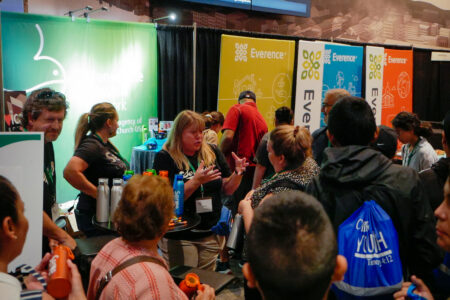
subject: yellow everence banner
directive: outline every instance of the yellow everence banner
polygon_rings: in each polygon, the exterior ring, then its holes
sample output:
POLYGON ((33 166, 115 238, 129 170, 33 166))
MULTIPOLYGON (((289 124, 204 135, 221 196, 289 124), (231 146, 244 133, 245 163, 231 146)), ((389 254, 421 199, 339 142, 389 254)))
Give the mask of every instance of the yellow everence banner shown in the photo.
POLYGON ((227 35, 222 35, 221 42, 221 49, 219 83, 218 110, 225 115, 231 106, 237 103, 238 97, 240 92, 246 90, 252 90, 256 95, 256 102, 258 109, 265 119, 270 131, 274 126, 274 113, 277 108, 284 106, 291 108, 292 82, 295 56, 295 41, 243 37, 227 35))

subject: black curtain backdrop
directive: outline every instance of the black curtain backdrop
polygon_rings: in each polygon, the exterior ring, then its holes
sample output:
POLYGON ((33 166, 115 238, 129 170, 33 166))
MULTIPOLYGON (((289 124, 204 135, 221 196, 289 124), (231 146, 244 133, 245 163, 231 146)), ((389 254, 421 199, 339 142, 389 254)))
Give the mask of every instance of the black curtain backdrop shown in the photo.
POLYGON ((450 111, 450 62, 442 61, 431 61, 431 50, 425 49, 414 49, 413 56, 413 111, 418 115, 421 120, 434 121, 442 121, 447 111, 450 111))
POLYGON ((217 109, 218 86, 219 78, 220 59, 221 37, 222 32, 214 29, 198 28, 197 31, 197 42, 196 85, 196 105, 195 110, 200 113, 204 111, 216 111, 217 109))
POLYGON ((193 91, 193 77, 192 73, 193 49, 193 27, 184 27, 162 26, 158 25, 157 29, 158 51, 158 116, 159 120, 173 120, 179 112, 185 109, 192 109, 193 91))

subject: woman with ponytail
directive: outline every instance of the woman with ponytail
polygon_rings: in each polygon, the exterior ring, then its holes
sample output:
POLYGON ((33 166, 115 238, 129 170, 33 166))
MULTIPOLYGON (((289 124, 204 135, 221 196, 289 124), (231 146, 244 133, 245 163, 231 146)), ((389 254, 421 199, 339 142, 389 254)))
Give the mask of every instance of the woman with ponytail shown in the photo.
POLYGON ((95 214, 96 208, 97 187, 99 178, 108 178, 111 186, 113 178, 121 178, 124 172, 128 167, 128 163, 120 154, 118 149, 108 140, 115 136, 118 128, 118 115, 116 110, 112 104, 104 102, 94 105, 91 109, 90 113, 84 113, 79 119, 75 134, 75 151, 73 156, 68 163, 64 170, 64 178, 74 187, 80 191, 79 200, 75 213, 79 229, 85 233, 87 237, 104 234, 92 225, 92 218, 95 214))
POLYGON ((426 138, 432 135, 431 125, 425 122, 421 122, 418 118, 417 115, 409 112, 400 112, 392 121, 392 123, 400 141, 406 145, 402 145, 402 165, 410 167, 418 171, 419 172, 426 169, 429 169, 438 159, 436 152, 426 138))
POLYGON ((319 174, 320 168, 312 157, 312 152, 311 148, 312 140, 310 133, 305 127, 286 125, 282 125, 275 128, 270 134, 269 140, 267 144, 268 157, 274 169, 275 173, 272 177, 262 181, 261 185, 256 189, 249 192, 245 198, 239 203, 239 212, 243 215, 246 231, 250 228, 251 221, 253 217, 253 209, 257 207, 267 196, 288 190, 298 190, 303 191, 308 183, 319 174))

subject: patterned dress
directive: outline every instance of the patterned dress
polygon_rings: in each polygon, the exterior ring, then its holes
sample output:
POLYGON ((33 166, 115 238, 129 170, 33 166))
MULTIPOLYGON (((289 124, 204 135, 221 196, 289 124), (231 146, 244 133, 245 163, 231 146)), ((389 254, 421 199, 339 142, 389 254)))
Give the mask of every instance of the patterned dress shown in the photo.
POLYGON ((308 183, 312 181, 313 178, 319 174, 320 168, 312 157, 308 157, 300 167, 296 169, 282 172, 275 174, 272 178, 265 182, 260 185, 254 192, 251 200, 253 209, 257 207, 265 196, 272 193, 275 194, 283 191, 292 190, 298 190, 303 191, 308 183))

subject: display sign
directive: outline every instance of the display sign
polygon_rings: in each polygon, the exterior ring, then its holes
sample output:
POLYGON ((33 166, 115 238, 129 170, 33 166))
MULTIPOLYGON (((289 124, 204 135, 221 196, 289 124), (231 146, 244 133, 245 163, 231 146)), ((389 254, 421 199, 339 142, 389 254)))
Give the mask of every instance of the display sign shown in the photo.
POLYGON ((311 0, 181 0, 180 1, 198 3, 212 5, 221 6, 265 12, 272 13, 292 15, 298 16, 309 17, 310 15, 311 0))
POLYGON ((382 112, 382 101, 383 81, 384 59, 384 47, 378 47, 366 46, 366 62, 365 67, 366 73, 365 82, 366 86, 365 91, 365 99, 369 104, 374 114, 377 126, 381 124, 382 112))
POLYGON ((252 0, 252 10, 272 13, 292 15, 308 17, 310 16, 310 10, 311 0, 252 0))
POLYGON ((22 253, 9 264, 9 271, 14 271, 17 266, 21 264, 27 264, 31 266, 35 266, 41 261, 42 255, 43 202, 44 138, 43 133, 8 133, 2 132, 0 135, 0 174, 8 179, 16 188, 25 206, 25 215, 29 222, 28 232, 22 252, 22 253))
POLYGON ((14 131, 18 132, 23 131, 21 122, 21 118, 23 107, 26 101, 26 95, 25 91, 4 91, 5 107, 5 127, 6 131, 14 131))
POLYGON ((295 42, 282 40, 241 37, 228 35, 222 35, 219 80, 218 111, 219 109, 225 116, 231 106, 238 103, 238 97, 241 91, 252 90, 256 95, 256 102, 258 109, 266 120, 269 130, 274 127, 275 110, 280 107, 284 106, 291 107, 292 82, 295 54, 295 42))
POLYGON ((391 126, 391 121, 399 112, 404 111, 412 112, 413 64, 413 54, 412 50, 401 50, 385 49, 384 52, 383 88, 382 107, 382 117, 381 124, 388 126, 391 126))
POLYGON ((62 171, 73 153, 75 128, 81 114, 88 112, 94 104, 101 102, 111 102, 116 108, 119 115, 119 128, 116 136, 112 140, 125 158, 130 159, 132 147, 140 144, 142 127, 147 124, 149 117, 157 117, 157 55, 156 32, 154 24, 142 23, 130 23, 94 20, 87 23, 85 19, 78 19, 73 22, 70 18, 27 14, 9 13, 2 12, 1 17, 4 87, 9 90, 22 90, 28 93, 42 87, 50 87, 65 94, 70 106, 60 137, 54 144, 55 150, 57 181, 57 202, 64 202, 75 198, 78 193, 62 177, 62 171))
MULTIPOLYGON (((323 78, 322 102, 327 91, 331 89, 344 89, 354 96, 361 97, 362 68, 363 62, 363 47, 333 44, 325 43, 324 65, 323 70, 324 73, 323 78)), ((322 112, 321 117, 321 125, 322 127, 326 125, 323 120, 324 116, 322 112)))
POLYGON ((295 114, 294 121, 296 125, 304 126, 309 129, 311 133, 320 127, 320 120, 323 80, 324 60, 325 44, 305 41, 299 41, 298 52, 297 81, 296 95, 295 114))

